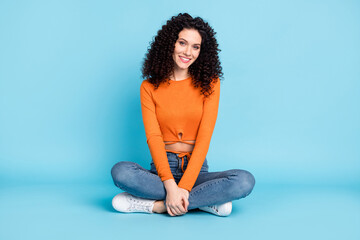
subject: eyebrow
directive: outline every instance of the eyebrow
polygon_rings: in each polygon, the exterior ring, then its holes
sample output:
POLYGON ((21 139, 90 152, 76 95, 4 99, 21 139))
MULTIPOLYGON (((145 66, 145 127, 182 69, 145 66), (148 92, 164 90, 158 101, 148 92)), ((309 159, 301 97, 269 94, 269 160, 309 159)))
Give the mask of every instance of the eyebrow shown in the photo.
MULTIPOLYGON (((179 38, 179 41, 181 39, 187 42, 188 41, 183 38, 179 38)), ((193 44, 196 45, 202 45, 200 44, 193 44)))

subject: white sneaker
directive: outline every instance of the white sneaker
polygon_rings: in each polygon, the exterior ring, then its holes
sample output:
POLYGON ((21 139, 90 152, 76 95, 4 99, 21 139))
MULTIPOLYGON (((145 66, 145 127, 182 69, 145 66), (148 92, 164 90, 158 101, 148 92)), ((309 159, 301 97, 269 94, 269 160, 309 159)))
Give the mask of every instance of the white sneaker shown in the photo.
POLYGON ((203 211, 204 211, 220 216, 226 216, 230 215, 230 214, 232 210, 232 203, 231 201, 223 204, 218 205, 214 205, 202 207, 198 208, 203 211))
POLYGON ((116 195, 112 200, 112 205, 114 209, 120 212, 138 212, 153 213, 154 202, 157 200, 146 199, 134 196, 126 192, 122 192, 122 193, 116 195))

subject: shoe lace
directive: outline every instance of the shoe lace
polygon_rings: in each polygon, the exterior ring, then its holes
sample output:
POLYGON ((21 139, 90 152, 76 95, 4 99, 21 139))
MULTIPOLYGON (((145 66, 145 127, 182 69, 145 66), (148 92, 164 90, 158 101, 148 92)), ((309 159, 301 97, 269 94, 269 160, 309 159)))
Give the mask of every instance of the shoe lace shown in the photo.
POLYGON ((148 202, 142 201, 136 198, 130 197, 129 198, 131 204, 130 209, 131 210, 139 210, 150 211, 151 204, 148 202))
POLYGON ((207 206, 209 207, 218 213, 219 212, 217 206, 218 205, 210 205, 212 206, 207 206))

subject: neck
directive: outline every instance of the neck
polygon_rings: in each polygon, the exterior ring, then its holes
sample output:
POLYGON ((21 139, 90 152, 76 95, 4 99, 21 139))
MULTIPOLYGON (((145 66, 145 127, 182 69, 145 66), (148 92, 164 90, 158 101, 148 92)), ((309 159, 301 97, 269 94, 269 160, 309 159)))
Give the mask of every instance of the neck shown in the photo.
POLYGON ((182 80, 188 78, 190 76, 188 72, 188 71, 187 67, 186 69, 180 69, 176 67, 175 67, 174 71, 172 75, 170 77, 171 80, 182 80))

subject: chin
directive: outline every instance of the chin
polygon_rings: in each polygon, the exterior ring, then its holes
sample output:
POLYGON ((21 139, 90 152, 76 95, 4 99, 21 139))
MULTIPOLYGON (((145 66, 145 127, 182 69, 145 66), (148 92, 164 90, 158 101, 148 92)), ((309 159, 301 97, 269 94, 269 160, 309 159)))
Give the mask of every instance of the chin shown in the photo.
POLYGON ((181 66, 179 63, 178 66, 181 70, 182 69, 187 69, 191 66, 191 62, 190 64, 186 64, 185 67, 182 63, 181 66))

